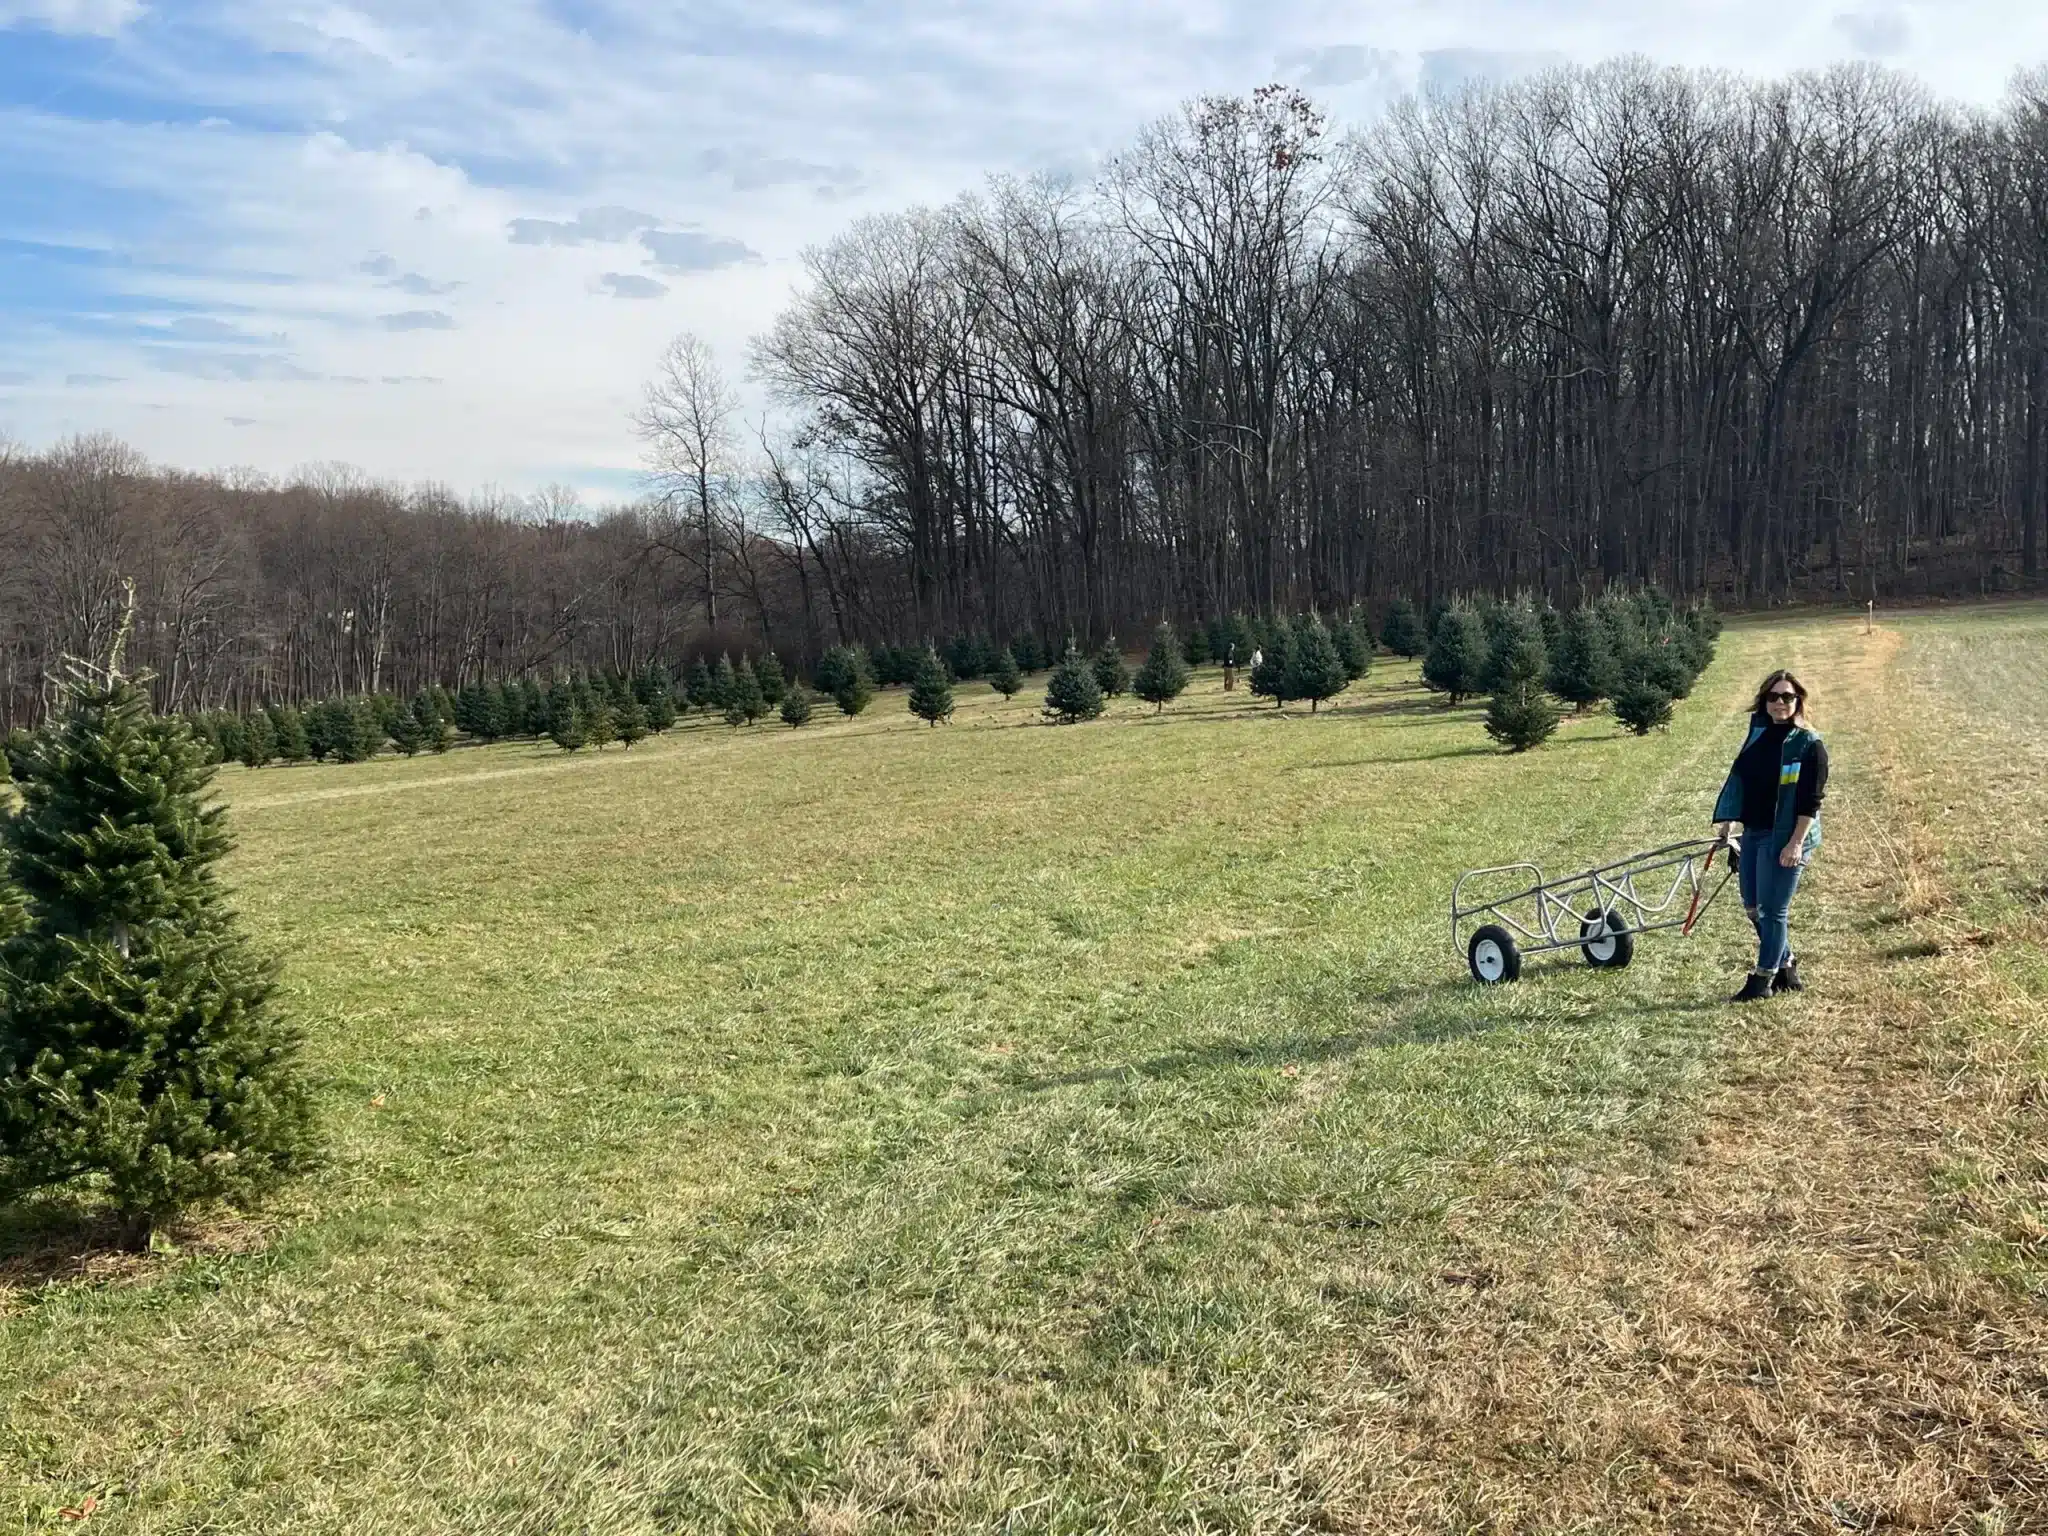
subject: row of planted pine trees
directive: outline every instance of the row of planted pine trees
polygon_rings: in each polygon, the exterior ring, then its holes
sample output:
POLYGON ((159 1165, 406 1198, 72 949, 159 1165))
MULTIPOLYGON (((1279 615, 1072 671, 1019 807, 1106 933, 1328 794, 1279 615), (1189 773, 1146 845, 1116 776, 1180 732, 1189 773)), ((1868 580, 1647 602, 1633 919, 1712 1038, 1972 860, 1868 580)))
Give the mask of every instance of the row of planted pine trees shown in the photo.
POLYGON ((249 764, 363 760, 390 750, 406 755, 447 750, 459 741, 550 740, 567 751, 633 744, 695 712, 741 726, 776 717, 792 727, 807 725, 824 699, 848 716, 865 712, 883 686, 907 684, 909 710, 934 723, 951 715, 951 685, 979 677, 1007 700, 1024 688, 1028 674, 1050 666, 1044 714, 1068 722, 1096 718, 1105 701, 1127 691, 1160 707, 1185 689, 1190 667, 1213 661, 1243 672, 1248 692, 1281 705, 1306 701, 1313 712, 1367 673, 1378 645, 1397 655, 1424 657, 1423 681, 1453 702, 1489 695, 1488 729, 1517 751, 1547 740, 1561 716, 1560 702, 1577 709, 1611 698, 1617 719, 1640 732, 1662 725, 1710 657, 1719 622, 1704 606, 1679 610, 1655 588, 1614 592, 1565 613, 1531 599, 1447 602, 1424 615, 1400 600, 1386 610, 1376 636, 1364 616, 1220 616, 1183 634, 1159 625, 1145 664, 1134 676, 1114 638, 1087 656, 1069 643, 1058 658, 1029 635, 999 645, 979 636, 958 637, 943 647, 835 647, 821 658, 808 685, 788 677, 776 655, 698 658, 680 675, 654 660, 634 672, 552 679, 527 677, 424 689, 410 700, 379 694, 192 717, 190 722, 209 759, 249 764))

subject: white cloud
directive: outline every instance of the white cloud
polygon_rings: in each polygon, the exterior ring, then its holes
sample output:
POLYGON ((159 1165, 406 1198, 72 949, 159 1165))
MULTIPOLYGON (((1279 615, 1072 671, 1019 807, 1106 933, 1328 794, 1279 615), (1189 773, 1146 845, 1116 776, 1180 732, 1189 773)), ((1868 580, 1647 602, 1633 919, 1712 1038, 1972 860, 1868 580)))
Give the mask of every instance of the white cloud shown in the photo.
MULTIPOLYGON (((1146 122, 1201 91, 1244 91, 1277 76, 1309 86, 1349 125, 1424 76, 1512 73, 1560 57, 1586 62, 1637 51, 1664 62, 1769 74, 1882 50, 1908 26, 1912 68, 1943 94, 1995 100, 2014 63, 2048 57, 2048 6, 2018 1, 1704 0, 1665 8, 1618 0, 1189 0, 1166 15, 1154 0, 693 0, 687 8, 580 3, 575 27, 555 0, 192 1, 144 13, 113 46, 95 89, 188 104, 212 126, 178 126, 174 112, 97 125, 61 116, 74 98, 55 91, 44 109, 0 108, 0 158, 151 214, 99 228, 73 196, 31 200, 10 218, 10 236, 93 246, 124 258, 102 277, 150 332, 123 340, 16 326, 0 295, 10 426, 36 440, 107 426, 173 462, 292 464, 341 457, 382 475, 516 486, 637 459, 629 410, 672 327, 704 333, 737 378, 747 342, 786 303, 799 252, 869 211, 949 199, 993 172, 1096 165, 1146 122), (189 358, 170 410, 151 413, 166 365, 144 345, 189 358), (76 371, 118 381, 68 395, 50 384, 76 371), (394 333, 388 316, 457 319, 394 333), (236 335, 171 328, 200 316, 236 335)), ((0 19, 103 29, 139 18, 134 3, 0 0, 0 19)))
POLYGON ((427 330, 451 330, 457 328, 454 319, 444 311, 414 311, 380 315, 377 322, 383 329, 393 332, 405 332, 427 330))
POLYGON ((663 297, 669 292, 668 285, 640 275, 606 272, 599 275, 597 282, 600 289, 614 298, 643 300, 663 297))
POLYGON ((143 0, 0 0, 0 30, 16 26, 35 26, 59 33, 114 36, 144 14, 143 0))

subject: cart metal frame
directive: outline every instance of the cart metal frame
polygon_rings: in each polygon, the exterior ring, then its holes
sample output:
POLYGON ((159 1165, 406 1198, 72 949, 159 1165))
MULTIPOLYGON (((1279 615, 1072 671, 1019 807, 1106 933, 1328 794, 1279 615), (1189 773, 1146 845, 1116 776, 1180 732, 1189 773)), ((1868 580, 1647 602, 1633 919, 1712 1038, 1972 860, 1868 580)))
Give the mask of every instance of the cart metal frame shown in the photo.
POLYGON ((1467 871, 1455 882, 1451 898, 1452 945, 1466 955, 1476 979, 1488 983, 1516 979, 1521 955, 1580 948, 1595 967, 1620 969, 1633 957, 1633 935, 1676 929, 1688 936, 1735 874, 1732 868, 1714 883, 1713 857, 1725 849, 1739 849, 1740 839, 1718 837, 1673 843, 1557 880, 1546 880, 1539 865, 1518 863, 1467 871), (1467 885, 1507 875, 1526 875, 1527 887, 1485 900, 1466 900, 1467 885), (1480 954, 1481 918, 1491 920, 1493 949, 1483 967, 1480 954))

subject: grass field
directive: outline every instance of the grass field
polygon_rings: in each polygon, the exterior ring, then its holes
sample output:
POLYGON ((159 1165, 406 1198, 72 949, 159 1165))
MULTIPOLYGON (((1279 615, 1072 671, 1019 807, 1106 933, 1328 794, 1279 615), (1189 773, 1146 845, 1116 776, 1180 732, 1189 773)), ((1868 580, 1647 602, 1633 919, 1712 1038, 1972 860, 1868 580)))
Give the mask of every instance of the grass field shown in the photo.
POLYGON ((1682 1531, 2048 1528, 2048 1480, 2043 897, 2048 890, 2048 606, 1738 625, 1670 732, 1634 740, 1597 715, 1513 759, 1390 662, 1320 717, 1255 707, 1208 673, 1163 717, 1126 701, 1101 724, 1059 729, 971 687, 952 726, 929 731, 889 692, 866 717, 796 732, 693 724, 624 754, 507 746, 360 766, 222 771, 241 842, 229 873, 252 928, 288 958, 287 1006, 306 1026, 331 1133, 328 1164, 253 1219, 204 1222, 144 1262, 76 1252, 21 1212, 0 1229, 0 1532, 57 1530, 92 1497, 92 1526, 120 1532, 1682 1531), (1723 1006, 1750 954, 1732 897, 1695 938, 1648 937, 1626 973, 1534 959, 1519 986, 1481 991, 1448 943, 1445 900, 1456 871, 1518 857, 1563 867, 1702 831, 1757 677, 1782 662, 1808 677, 1837 763, 1825 851, 1793 913, 1813 992, 1744 1013, 1723 1006))

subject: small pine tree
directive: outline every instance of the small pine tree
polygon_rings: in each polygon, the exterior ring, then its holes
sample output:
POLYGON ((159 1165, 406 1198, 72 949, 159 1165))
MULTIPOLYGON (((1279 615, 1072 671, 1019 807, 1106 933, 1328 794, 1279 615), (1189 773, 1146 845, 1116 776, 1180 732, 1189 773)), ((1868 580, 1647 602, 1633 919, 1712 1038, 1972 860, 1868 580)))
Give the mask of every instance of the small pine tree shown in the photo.
POLYGON ((548 737, 561 749, 571 752, 579 751, 587 744, 586 721, 582 710, 578 707, 574 693, 568 686, 558 684, 550 692, 548 699, 548 737))
POLYGON ((786 676, 777 656, 770 650, 754 666, 757 683, 767 711, 773 711, 780 703, 787 686, 786 676))
POLYGON ((431 689, 416 696, 412 706, 412 713, 418 728, 421 741, 426 748, 436 753, 444 753, 452 747, 454 736, 452 724, 442 712, 440 700, 431 689))
POLYGON ((655 674, 651 680, 644 672, 641 704, 649 729, 657 733, 665 732, 674 726, 678 717, 678 706, 674 683, 664 667, 657 663, 649 663, 649 672, 655 674))
POLYGON ((1281 623, 1261 637, 1257 652, 1260 659, 1250 672, 1249 687, 1253 696, 1273 698, 1281 708, 1293 696, 1290 691, 1294 675, 1292 628, 1281 623))
POLYGON ((629 694, 625 701, 613 710, 613 725, 618 739, 627 750, 648 734, 646 711, 637 698, 629 694))
POLYGON ((1203 665, 1210 660, 1210 652, 1206 628, 1198 626, 1192 628, 1182 642, 1183 658, 1191 668, 1203 665))
POLYGON ((1618 722, 1639 736, 1647 735, 1651 730, 1668 726, 1672 717, 1672 700, 1669 694, 1647 682, 1631 682, 1618 689, 1613 699, 1614 714, 1618 722))
POLYGON ((1549 690, 1580 711, 1610 695, 1616 685, 1616 671, 1606 629, 1591 606, 1583 604, 1562 616, 1556 647, 1550 652, 1547 680, 1549 690))
POLYGON ((614 708, 607 698, 600 696, 594 700, 584 720, 585 737, 588 744, 599 751, 617 739, 616 716, 614 708))
POLYGON ((1446 610, 1437 621, 1422 670, 1423 682, 1434 691, 1446 693, 1452 706, 1481 691, 1481 678, 1487 655, 1486 635, 1479 616, 1467 607, 1459 606, 1446 610))
POLYGON ((1525 681, 1543 678, 1547 665, 1542 623, 1534 606, 1526 599, 1491 605, 1481 619, 1486 633, 1487 653, 1481 671, 1479 692, 1498 692, 1525 681))
POLYGON ((276 743, 276 755, 288 765, 306 761, 311 754, 305 724, 299 712, 289 706, 275 706, 269 712, 276 743))
POLYGON ((850 672, 851 660, 848 648, 843 646, 834 646, 825 650, 813 672, 813 686, 817 692, 829 696, 836 693, 846 680, 850 672))
POLYGON ((315 1144, 311 1103, 298 1066, 300 1038, 272 1009, 277 967, 250 947, 217 881, 216 867, 231 846, 223 809, 205 798, 212 774, 184 722, 155 718, 141 689, 118 675, 118 658, 106 675, 73 677, 58 717, 19 764, 20 809, 0 829, 19 903, 0 953, 0 1205, 36 1189, 62 1187, 104 1202, 123 1223, 130 1243, 143 1247, 154 1225, 201 1201, 255 1193, 305 1163, 315 1144))
POLYGON ((1048 658, 1044 649, 1035 637, 1027 633, 1014 638, 1008 647, 1020 672, 1027 674, 1041 670, 1048 664, 1048 658))
POLYGON ((714 696, 716 691, 712 672, 703 656, 699 655, 694 661, 688 674, 687 695, 690 707, 709 713, 715 708, 721 707, 714 696))
POLYGON ((386 720, 388 712, 392 720, 404 711, 386 712, 376 698, 359 698, 338 703, 337 725, 339 733, 338 755, 344 762, 359 762, 371 760, 381 751, 390 734, 386 720))
POLYGON ((253 770, 269 763, 276 754, 276 742, 275 731, 267 714, 260 711, 249 715, 242 723, 242 742, 239 756, 242 763, 253 770))
POLYGON ((724 713, 727 724, 751 724, 762 718, 768 711, 754 666, 749 658, 743 657, 739 667, 735 670, 724 713))
POLYGON ((1065 655, 1052 672, 1048 682, 1043 711, 1047 717, 1065 723, 1075 723, 1100 717, 1104 707, 1104 697, 1094 667, 1082 658, 1070 643, 1065 655))
POLYGON ((1131 674, 1113 636, 1094 655, 1092 665, 1097 683, 1105 697, 1114 698, 1130 690, 1131 674))
POLYGON ((1334 697, 1348 687, 1350 679, 1332 636, 1318 616, 1311 614, 1295 621, 1286 689, 1289 698, 1309 698, 1313 715, 1323 700, 1334 697))
POLYGON ((246 733, 242 716, 224 711, 214 714, 212 724, 212 736, 215 747, 213 756, 215 762, 238 761, 242 758, 246 733))
POLYGON ((423 730, 417 717, 411 709, 401 711, 392 719, 387 731, 391 742, 401 755, 408 757, 415 755, 424 745, 423 730))
POLYGON ((1369 634, 1362 622, 1342 621, 1330 626, 1330 637, 1343 668, 1347 681, 1356 681, 1367 675, 1371 664, 1372 649, 1369 634))
MULTIPOLYGON (((728 723, 739 723, 730 719, 737 704, 738 674, 728 653, 723 653, 711 675, 709 697, 713 706, 728 717, 728 723)), ((744 711, 740 710, 740 719, 745 719, 744 711)))
POLYGON ((1018 661, 1012 649, 1006 646, 998 652, 988 676, 991 688, 1007 701, 1021 690, 1023 680, 1018 661))
POLYGON ((1164 704, 1178 697, 1187 687, 1190 675, 1184 649, 1169 622, 1162 621, 1156 630, 1148 656, 1133 679, 1132 690, 1142 701, 1155 703, 1155 714, 1162 712, 1164 704))
POLYGON ((935 649, 928 646, 912 679, 908 700, 910 711, 933 727, 953 714, 955 706, 945 668, 935 649))
POLYGON ((784 693, 779 712, 783 721, 793 728, 802 727, 810 721, 813 711, 813 701, 810 693, 800 681, 791 684, 784 693))
POLYGON ((832 693, 836 705, 845 716, 856 716, 866 709, 873 698, 875 683, 865 650, 859 646, 842 649, 844 668, 832 693))
POLYGON ((1414 608, 1405 598, 1396 598, 1390 604, 1382 624, 1381 639, 1388 651, 1396 655, 1411 658, 1423 655, 1427 649, 1430 638, 1414 608))
POLYGON ((1519 753, 1539 745, 1551 736, 1559 724, 1560 712, 1534 679, 1523 679, 1494 694, 1489 704, 1485 727, 1489 736, 1512 752, 1519 753))

